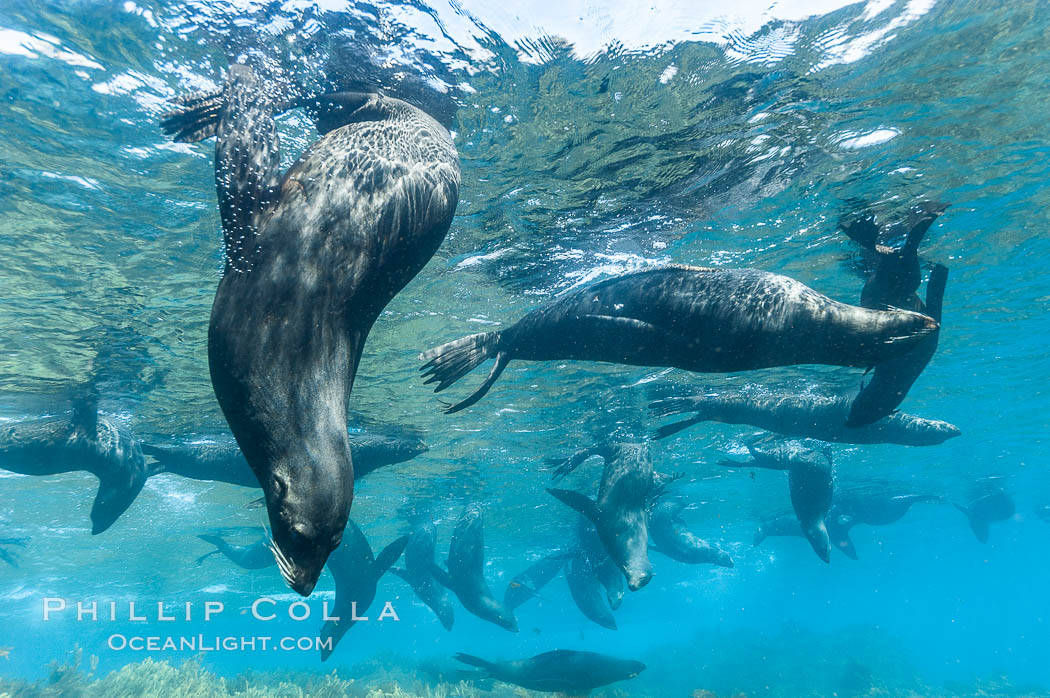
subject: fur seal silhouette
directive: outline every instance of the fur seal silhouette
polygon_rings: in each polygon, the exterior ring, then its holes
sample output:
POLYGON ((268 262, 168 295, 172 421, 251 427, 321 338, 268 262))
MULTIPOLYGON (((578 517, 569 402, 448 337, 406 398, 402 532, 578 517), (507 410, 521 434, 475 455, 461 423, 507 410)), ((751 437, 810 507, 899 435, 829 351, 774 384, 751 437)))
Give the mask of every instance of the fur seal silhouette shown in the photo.
POLYGON ((482 619, 496 624, 512 632, 518 632, 517 622, 512 611, 495 599, 484 577, 484 548, 482 512, 479 505, 473 503, 465 509, 453 532, 446 564, 447 571, 434 564, 430 568, 436 580, 455 594, 467 611, 482 619))
POLYGON ((631 590, 636 591, 649 582, 653 573, 647 553, 648 542, 647 505, 655 493, 653 464, 647 446, 643 444, 624 443, 620 444, 605 444, 582 450, 561 462, 553 477, 557 479, 571 472, 593 455, 601 456, 605 463, 596 501, 574 490, 547 488, 549 493, 583 515, 593 523, 604 546, 623 574, 631 590))
POLYGON ((631 660, 624 660, 592 652, 565 650, 554 650, 524 660, 493 662, 471 655, 460 653, 453 656, 456 660, 483 670, 482 677, 495 679, 531 690, 545 692, 559 692, 571 695, 585 695, 596 688, 635 677, 647 668, 643 663, 631 660))
POLYGON ((571 555, 558 551, 544 556, 514 577, 508 585, 504 595, 504 605, 508 610, 513 611, 530 599, 535 597, 565 566, 571 555))
POLYGON ((965 515, 973 533, 980 543, 988 543, 990 523, 1007 520, 1014 516, 1016 510, 1013 498, 1000 486, 983 482, 978 485, 971 494, 965 504, 954 504, 956 508, 965 515))
POLYGON ((407 582, 419 599, 433 611, 446 630, 451 630, 454 622, 454 609, 445 587, 438 583, 432 572, 435 561, 436 532, 433 523, 422 523, 411 532, 405 552, 405 569, 393 568, 390 572, 407 582))
POLYGON ((457 204, 460 174, 457 153, 447 130, 428 115, 407 103, 375 94, 346 92, 290 101, 274 81, 263 81, 246 65, 232 65, 222 91, 185 97, 161 125, 178 142, 194 142, 216 136, 215 178, 225 243, 226 267, 215 296, 209 327, 208 352, 213 389, 233 434, 264 491, 273 539, 284 563, 279 566, 286 582, 302 596, 311 593, 329 554, 339 546, 352 504, 354 475, 347 433, 347 406, 364 343, 382 309, 426 264, 447 234, 457 204), (304 107, 322 134, 281 178, 275 114, 294 107, 304 107))
POLYGON ((671 500, 660 498, 651 506, 649 516, 649 549, 659 552, 674 560, 688 564, 711 564, 732 569, 734 564, 730 556, 721 548, 701 539, 688 530, 680 514, 687 504, 681 500, 671 500))
POLYGON ((803 534, 821 559, 826 563, 830 562, 831 543, 825 521, 831 507, 834 489, 833 467, 830 455, 825 449, 820 457, 814 457, 815 452, 794 441, 769 448, 761 448, 754 444, 746 445, 752 460, 744 462, 724 460, 719 464, 730 467, 755 467, 787 471, 791 503, 803 534))
POLYGON ((93 536, 106 531, 130 506, 141 490, 149 474, 140 445, 134 437, 118 424, 98 413, 97 397, 93 396, 76 401, 71 417, 50 417, 0 424, 0 468, 25 475, 42 476, 85 470, 98 478, 99 486, 90 514, 93 536))
POLYGON ((622 275, 569 293, 553 302, 531 312, 507 329, 468 336, 422 353, 425 384, 436 383, 435 392, 443 391, 490 357, 497 360, 486 380, 469 397, 445 410, 451 414, 474 404, 486 393, 511 360, 591 360, 639 366, 672 367, 697 372, 730 372, 799 364, 825 364, 868 368, 903 353, 938 327, 932 318, 905 310, 873 310, 839 303, 788 277, 751 269, 710 269, 674 266, 622 275))
POLYGON ((375 599, 379 580, 397 561, 408 544, 409 536, 402 536, 390 544, 375 556, 364 534, 353 521, 349 519, 342 544, 328 559, 327 566, 335 582, 335 602, 331 615, 339 617, 338 621, 332 620, 326 621, 320 631, 320 637, 325 640, 331 639, 331 645, 322 645, 321 652, 322 662, 328 659, 343 636, 356 622, 352 616, 363 615, 375 599))
POLYGON ((653 415, 659 417, 692 412, 690 418, 660 426, 653 433, 654 438, 661 439, 707 420, 731 424, 747 424, 786 436, 814 439, 831 442, 858 444, 889 443, 914 446, 936 445, 960 435, 960 430, 952 424, 901 413, 895 413, 869 425, 858 427, 846 427, 851 401, 847 398, 789 394, 777 394, 761 397, 752 397, 742 394, 727 394, 717 396, 703 395, 665 398, 649 404, 653 415))
MULTIPOLYGON (((918 248, 926 232, 946 206, 924 202, 913 207, 907 220, 898 225, 879 226, 874 216, 868 215, 840 225, 849 237, 859 244, 874 260, 873 269, 862 290, 860 306, 870 308, 896 307, 927 314, 940 324, 948 270, 942 265, 934 265, 927 286, 925 305, 916 294, 921 281, 918 248), (891 246, 892 239, 903 234, 904 242, 898 246, 891 246)), ((860 426, 872 423, 892 412, 901 404, 912 385, 935 354, 939 337, 939 327, 923 339, 908 352, 879 364, 851 404, 847 425, 860 426)))
POLYGON ((199 557, 196 561, 198 565, 211 556, 221 554, 239 567, 250 570, 264 569, 276 565, 277 562, 272 552, 267 538, 263 537, 251 545, 242 545, 232 544, 225 540, 224 536, 220 534, 199 534, 198 538, 215 546, 215 549, 199 557))

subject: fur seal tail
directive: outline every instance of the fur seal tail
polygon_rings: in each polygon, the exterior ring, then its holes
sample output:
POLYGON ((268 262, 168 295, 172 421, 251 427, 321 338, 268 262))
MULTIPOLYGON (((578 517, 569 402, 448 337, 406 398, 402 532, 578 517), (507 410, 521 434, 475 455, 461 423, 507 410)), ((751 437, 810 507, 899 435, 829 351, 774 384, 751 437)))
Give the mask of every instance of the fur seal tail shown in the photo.
POLYGON ((489 358, 495 358, 496 362, 487 378, 477 389, 461 402, 446 406, 445 413, 452 414, 473 405, 485 395, 498 378, 510 360, 510 356, 499 348, 501 334, 497 331, 476 334, 461 338, 419 354, 420 360, 428 362, 421 368, 425 384, 437 383, 434 393, 443 391, 489 358))

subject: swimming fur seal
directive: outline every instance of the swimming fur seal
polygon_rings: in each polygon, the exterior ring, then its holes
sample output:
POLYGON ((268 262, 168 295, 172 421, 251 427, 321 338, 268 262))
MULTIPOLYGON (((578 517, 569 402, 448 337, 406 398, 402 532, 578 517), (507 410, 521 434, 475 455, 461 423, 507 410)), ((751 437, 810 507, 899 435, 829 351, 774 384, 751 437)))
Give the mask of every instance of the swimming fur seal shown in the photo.
POLYGON ((104 532, 125 512, 140 492, 149 474, 140 445, 136 439, 122 427, 99 413, 95 399, 86 399, 75 402, 71 417, 50 417, 0 424, 0 468, 25 475, 42 476, 85 470, 98 478, 99 486, 90 515, 93 535, 104 532))
POLYGON ((705 395, 666 398, 650 403, 652 414, 659 417, 689 412, 696 413, 689 418, 657 427, 653 438, 662 439, 698 423, 713 421, 731 424, 746 424, 787 436, 816 439, 831 442, 859 444, 888 443, 916 446, 936 445, 961 434, 960 430, 952 424, 897 412, 870 425, 847 428, 846 423, 851 404, 848 398, 790 394, 777 394, 761 397, 753 397, 742 394, 725 394, 717 396, 705 395))
POLYGON ((329 554, 339 546, 352 504, 354 475, 347 433, 347 406, 365 339, 382 309, 426 264, 447 234, 457 204, 460 175, 457 153, 447 130, 424 112, 402 101, 377 94, 345 92, 292 101, 271 81, 263 81, 246 65, 232 65, 222 91, 185 97, 161 125, 178 142, 194 142, 216 136, 215 177, 225 243, 226 267, 215 296, 209 328, 208 353, 213 388, 233 434, 264 491, 274 541, 284 563, 280 567, 289 585, 302 596, 310 594, 329 554), (304 107, 322 135, 281 178, 275 114, 295 106, 304 107))
POLYGON ((557 479, 571 472, 591 456, 600 456, 605 463, 596 501, 574 490, 547 488, 549 493, 588 518, 595 526, 602 543, 620 569, 632 591, 638 590, 650 581, 653 572, 647 555, 648 535, 646 507, 654 493, 654 474, 652 460, 646 444, 625 443, 621 444, 605 444, 579 451, 563 461, 556 469, 553 477, 557 479))
POLYGON ((989 536, 989 529, 991 523, 1010 519, 1015 513, 1015 505, 1012 497, 1001 488, 997 486, 983 486, 971 494, 965 504, 954 504, 956 508, 965 515, 973 533, 980 543, 987 543, 989 536))
POLYGON ((617 625, 606 596, 598 576, 598 562, 581 552, 569 559, 566 568, 566 579, 573 601, 582 614, 591 621, 607 629, 616 630, 617 625))
MULTIPOLYGON (((753 546, 757 547, 768 537, 792 537, 807 538, 803 533, 796 514, 792 513, 780 515, 763 520, 757 528, 753 538, 753 546)), ((833 505, 825 521, 832 547, 853 560, 858 560, 857 552, 852 541, 849 537, 849 528, 848 517, 839 517, 833 505)))
MULTIPOLYGON (((144 454, 155 459, 156 464, 151 474, 168 473, 195 480, 223 482, 240 486, 258 488, 259 483, 234 439, 224 436, 210 436, 197 438, 192 442, 169 444, 141 444, 144 454)), ((354 469, 355 482, 378 468, 411 460, 428 449, 420 439, 366 432, 349 433, 349 446, 354 469)))
POLYGON ((673 266, 622 275, 569 293, 550 304, 529 313, 508 329, 471 335, 420 354, 426 384, 436 383, 435 392, 443 391, 487 359, 497 360, 485 382, 466 399, 446 409, 454 413, 479 401, 511 360, 590 360, 641 366, 672 367, 698 372, 730 372, 799 364, 825 364, 868 368, 905 352, 938 326, 932 318, 911 311, 866 309, 839 303, 788 277, 752 269, 713 269, 673 266))
POLYGON ((217 554, 221 554, 235 564, 245 569, 252 570, 264 569, 276 565, 277 562, 270 548, 268 539, 264 536, 251 545, 238 545, 227 542, 222 534, 199 534, 198 538, 215 546, 215 549, 199 557, 196 562, 199 566, 206 559, 217 554))
MULTIPOLYGON (((918 247, 927 231, 946 206, 924 202, 913 207, 909 218, 900 225, 880 226, 872 215, 841 224, 844 231, 874 259, 873 270, 866 281, 861 294, 861 306, 871 308, 897 307, 927 314, 940 324, 948 270, 942 265, 933 265, 927 288, 925 305, 916 293, 921 281, 918 247), (903 233, 904 241, 899 245, 891 245, 892 238, 903 233)), ((912 385, 935 354, 939 336, 939 328, 920 341, 911 351, 883 362, 878 365, 851 405, 848 426, 860 426, 871 423, 894 411, 901 403, 912 385)))
POLYGON ((647 668, 643 663, 631 660, 622 660, 609 656, 591 652, 568 650, 554 650, 524 660, 492 662, 471 655, 460 653, 453 656, 456 660, 484 670, 484 676, 532 690, 544 692, 560 692, 571 695, 585 695, 596 688, 635 677, 647 668))
POLYGON ((528 600, 535 597, 565 566, 571 555, 558 551, 544 556, 514 577, 508 585, 504 595, 504 606, 511 611, 515 610, 528 600))
POLYGON ((327 566, 335 582, 335 603, 331 615, 340 619, 326 621, 320 631, 320 637, 325 640, 332 640, 330 644, 320 646, 322 662, 328 659, 343 636, 356 622, 352 617, 363 615, 375 599, 379 580, 397 561, 408 544, 409 535, 402 536, 390 544, 375 556, 364 534, 353 521, 349 520, 340 546, 328 559, 327 566))
POLYGON ((834 489, 833 465, 827 449, 820 455, 796 442, 791 442, 764 449, 755 444, 747 444, 751 460, 744 462, 726 459, 719 464, 730 467, 755 467, 787 471, 791 503, 802 532, 820 558, 826 563, 830 562, 831 543, 825 521, 831 507, 834 489))
POLYGON ((434 564, 430 567, 436 580, 454 593, 467 611, 482 619, 496 624, 512 632, 518 632, 517 621, 512 611, 508 609, 494 597, 484 577, 484 547, 482 513, 479 505, 473 504, 465 508, 452 534, 448 557, 446 561, 447 571, 434 564))
POLYGON ((0 560, 2 560, 11 566, 17 568, 19 564, 20 555, 17 551, 7 550, 3 546, 14 546, 26 548, 29 538, 2 538, 0 541, 0 560))
POLYGON ((451 630, 454 622, 454 609, 446 589, 434 577, 432 572, 435 556, 436 532, 433 523, 422 523, 411 532, 405 552, 405 569, 393 568, 390 572, 407 582, 419 599, 433 611, 446 630, 451 630))
POLYGON ((651 506, 649 514, 649 549, 662 553, 674 560, 688 564, 712 564, 732 569, 734 564, 729 554, 719 547, 701 539, 688 530, 680 514, 687 504, 683 500, 660 498, 651 506))

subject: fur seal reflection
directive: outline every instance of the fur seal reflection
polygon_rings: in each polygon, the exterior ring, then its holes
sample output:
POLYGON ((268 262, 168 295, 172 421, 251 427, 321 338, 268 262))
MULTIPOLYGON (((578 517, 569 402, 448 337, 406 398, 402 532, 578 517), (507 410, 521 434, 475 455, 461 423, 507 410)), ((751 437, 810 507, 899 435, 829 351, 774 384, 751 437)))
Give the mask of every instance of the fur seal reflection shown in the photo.
POLYGON ((453 656, 459 661, 483 670, 481 678, 491 678, 531 690, 546 692, 559 692, 571 695, 585 695, 596 688, 635 677, 647 668, 643 663, 631 660, 624 660, 591 652, 567 650, 554 650, 524 660, 492 662, 471 655, 460 653, 453 656))
POLYGON ((226 267, 215 296, 209 328, 209 365, 214 391, 233 434, 264 491, 275 546, 280 552, 285 580, 298 594, 310 594, 329 554, 339 546, 352 504, 354 475, 347 433, 346 409, 366 337, 384 307, 426 264, 447 234, 457 204, 460 174, 457 153, 447 130, 424 112, 402 101, 368 93, 341 93, 290 101, 275 81, 262 80, 246 65, 232 65, 222 91, 186 96, 161 124, 179 142, 194 142, 216 136, 215 178, 225 243, 226 267), (304 107, 322 134, 281 178, 275 115, 291 107, 304 107))
POLYGON ((436 565, 430 566, 435 579, 455 594, 467 611, 482 619, 496 624, 512 632, 518 632, 518 626, 512 610, 508 609, 494 597, 484 576, 484 546, 482 513, 479 505, 473 504, 465 509, 453 532, 446 562, 447 571, 436 565))
POLYGON ((354 616, 363 616, 374 600, 380 579, 397 561, 408 544, 409 536, 402 536, 387 546, 375 557, 365 535, 351 519, 344 533, 342 545, 328 558, 327 566, 335 582, 335 601, 331 615, 340 619, 326 621, 319 632, 323 640, 331 640, 330 644, 321 646, 321 661, 328 659, 343 636, 355 623, 354 616))
POLYGON ((654 438, 663 439, 696 424, 708 421, 749 425, 787 436, 842 443, 861 444, 888 443, 915 446, 936 445, 961 434, 960 430, 952 424, 901 413, 892 414, 872 424, 858 427, 846 427, 851 401, 847 398, 791 394, 774 394, 755 398, 744 394, 725 394, 666 398, 650 403, 652 415, 660 417, 684 413, 695 413, 689 418, 658 427, 654 432, 654 438))
POLYGON ((496 361, 488 377, 469 397, 445 410, 452 413, 476 403, 490 388, 511 360, 590 360, 639 366, 672 367, 697 372, 731 372, 799 364, 823 364, 869 368, 905 352, 938 327, 932 318, 906 310, 875 310, 839 303, 788 277, 752 269, 713 269, 673 266, 622 275, 572 292, 528 314, 509 328, 467 336, 420 354, 426 384, 436 383, 435 392, 441 392, 491 357, 496 361))

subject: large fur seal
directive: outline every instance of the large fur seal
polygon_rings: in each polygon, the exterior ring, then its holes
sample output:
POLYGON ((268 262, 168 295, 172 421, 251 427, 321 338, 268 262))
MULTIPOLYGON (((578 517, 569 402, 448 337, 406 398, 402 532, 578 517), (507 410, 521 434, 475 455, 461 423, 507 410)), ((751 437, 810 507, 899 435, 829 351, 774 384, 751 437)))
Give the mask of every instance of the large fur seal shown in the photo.
MULTIPOLYGON (((918 248, 927 230, 946 207, 939 204, 924 202, 913 207, 907 220, 898 225, 879 225, 875 217, 869 215, 841 224, 844 231, 874 259, 872 272, 867 279, 861 294, 861 306, 869 308, 898 307, 926 314, 940 323, 948 270, 942 265, 934 265, 928 282, 925 305, 916 294, 921 281, 918 248), (892 239, 903 233, 904 242, 899 245, 891 245, 892 239)), ((939 328, 921 340, 911 351, 883 362, 878 365, 851 405, 848 424, 853 427, 869 424, 892 412, 900 405, 910 388, 937 351, 939 328)))
POLYGON ((916 446, 936 445, 961 434, 960 429, 948 423, 901 413, 893 414, 869 425, 858 427, 847 427, 846 423, 851 404, 849 398, 842 398, 792 394, 777 394, 761 397, 752 397, 742 394, 727 394, 665 398, 651 403, 650 408, 656 417, 692 412, 694 416, 661 426, 654 431, 654 438, 662 439, 694 425, 707 421, 750 425, 788 436, 851 444, 889 443, 916 446))
POLYGON ((820 455, 796 442, 791 442, 764 449, 755 444, 747 444, 750 457, 749 461, 722 460, 720 464, 731 467, 756 467, 787 471, 791 503, 802 532, 820 558, 826 563, 830 562, 831 543, 825 521, 831 507, 834 489, 833 465, 828 451, 824 450, 820 455))
POLYGON ((104 532, 127 510, 141 490, 149 474, 140 445, 136 439, 118 424, 99 414, 95 398, 77 400, 70 417, 50 417, 0 424, 0 468, 25 475, 43 476, 76 471, 86 471, 98 477, 99 486, 90 514, 93 535, 104 532))
POLYGON ((489 358, 497 359, 487 379, 468 398, 446 409, 452 413, 474 404, 485 394, 511 360, 591 360, 642 366, 674 367, 697 372, 728 372, 800 364, 825 364, 868 368, 903 353, 938 327, 932 318, 906 310, 873 310, 847 305, 833 300, 788 277, 751 269, 710 269, 675 266, 622 275, 572 292, 552 303, 531 312, 507 329, 475 334, 421 353, 426 384, 436 383, 435 392, 441 392, 489 358))
POLYGON ((718 546, 701 539, 688 530, 680 514, 687 504, 684 500, 660 498, 651 506, 649 514, 649 549, 662 553, 674 560, 688 564, 711 564, 731 568, 735 565, 728 553, 718 546))
POLYGON ((645 444, 623 443, 619 444, 605 444, 579 451, 564 461, 555 471, 554 477, 559 478, 572 471, 591 456, 600 456, 605 463, 596 501, 574 490, 548 488, 548 492, 589 519, 595 526, 603 545, 619 567, 632 591, 638 590, 650 581, 652 574, 651 564, 647 556, 648 533, 646 508, 654 492, 654 475, 652 459, 645 444))
POLYGON ((276 565, 277 562, 270 548, 268 539, 264 536, 251 545, 241 545, 229 543, 221 533, 216 534, 199 534, 198 538, 215 546, 215 549, 199 557, 196 561, 198 565, 211 556, 221 554, 239 567, 250 570, 264 569, 276 565))
MULTIPOLYGON (((156 462, 151 474, 168 473, 191 479, 206 481, 217 481, 240 486, 258 488, 259 483, 234 439, 224 436, 197 437, 191 442, 164 444, 143 443, 141 447, 145 455, 152 457, 156 462)), ((426 451, 427 447, 420 439, 368 432, 354 432, 349 434, 349 444, 354 470, 355 482, 379 468, 407 461, 426 451)))
POLYGON ((492 662, 471 655, 459 653, 454 656, 458 661, 485 670, 482 675, 531 690, 572 695, 586 695, 596 688, 635 677, 647 667, 643 663, 631 660, 624 660, 591 652, 567 650, 553 650, 525 660, 492 662))
POLYGON ((329 558, 327 564, 335 582, 335 601, 332 615, 340 619, 326 621, 320 630, 320 637, 325 640, 331 640, 331 644, 321 645, 321 661, 327 660, 340 640, 355 623, 354 615, 362 616, 375 599, 379 580, 397 561, 408 544, 409 535, 402 536, 390 544, 375 556, 364 534, 353 521, 349 519, 342 544, 329 558))
POLYGON ((17 568, 19 565, 20 554, 16 551, 4 549, 7 547, 14 546, 26 548, 29 538, 20 537, 18 538, 0 538, 0 559, 9 565, 17 568))
POLYGON ((411 533, 405 552, 405 569, 393 568, 390 572, 407 582, 420 600, 433 611, 446 630, 451 630, 454 622, 454 609, 445 587, 438 583, 433 574, 432 569, 435 563, 436 532, 433 523, 421 523, 411 533))
POLYGON ((423 267, 444 239, 456 209, 460 176, 457 153, 447 130, 427 114, 404 102, 377 94, 340 93, 289 102, 273 84, 259 79, 247 65, 233 65, 221 92, 183 97, 179 109, 166 116, 162 127, 178 141, 191 143, 216 135, 215 175, 225 243, 226 269, 216 292, 209 329, 209 364, 214 390, 235 438, 264 491, 274 542, 284 562, 280 567, 290 587, 304 596, 311 592, 329 554, 339 546, 352 503, 354 476, 347 434, 347 406, 365 339, 382 309, 423 267), (281 178, 275 114, 293 106, 305 107, 322 135, 281 178))
POLYGON ((435 565, 430 566, 432 573, 437 580, 456 595, 467 611, 482 619, 496 624, 512 632, 518 632, 517 621, 512 611, 508 609, 494 597, 484 577, 484 546, 482 513, 479 505, 473 503, 465 509, 453 532, 446 564, 447 571, 435 565))

